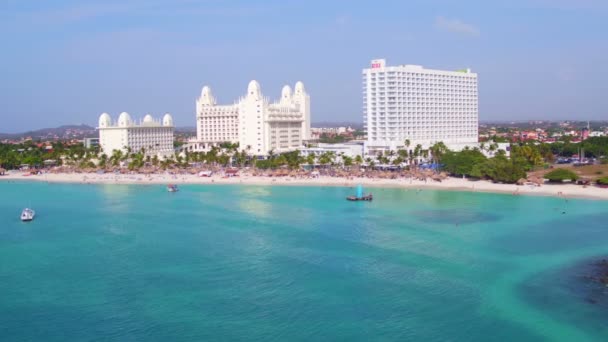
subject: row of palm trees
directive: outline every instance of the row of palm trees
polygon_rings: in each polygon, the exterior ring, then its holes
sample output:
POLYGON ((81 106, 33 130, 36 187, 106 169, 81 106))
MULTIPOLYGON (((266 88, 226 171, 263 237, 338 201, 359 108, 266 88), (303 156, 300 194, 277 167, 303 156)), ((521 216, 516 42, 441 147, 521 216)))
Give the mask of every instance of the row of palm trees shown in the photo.
POLYGON ((300 151, 295 151, 278 154, 272 151, 263 159, 250 156, 247 149, 239 150, 237 144, 229 144, 212 147, 208 152, 195 152, 185 151, 170 158, 160 159, 156 156, 146 155, 146 149, 135 152, 128 148, 124 152, 120 150, 114 150, 109 156, 104 153, 97 156, 97 164, 93 162, 92 154, 83 154, 81 160, 75 160, 75 164, 81 166, 106 168, 123 166, 132 170, 139 169, 147 165, 163 168, 174 168, 187 167, 193 164, 203 164, 215 166, 227 166, 269 168, 288 167, 292 169, 297 169, 304 165, 314 165, 323 167, 340 166, 344 167, 363 166, 375 167, 379 165, 391 165, 395 166, 416 165, 422 160, 429 160, 429 155, 436 163, 448 149, 441 141, 427 149, 423 149, 419 143, 411 150, 407 149, 410 144, 408 139, 404 144, 405 148, 380 152, 374 158, 370 156, 365 158, 360 155, 354 157, 332 151, 327 151, 317 155, 312 154, 302 155, 300 151))
MULTIPOLYGON (((338 166, 342 167, 361 166, 375 167, 379 165, 385 166, 389 165, 402 167, 418 165, 422 161, 431 161, 436 164, 448 150, 444 142, 439 142, 426 149, 419 144, 411 148, 410 140, 405 140, 402 148, 379 152, 374 156, 363 157, 359 155, 352 157, 344 154, 331 151, 327 151, 317 155, 304 155, 299 151, 295 151, 278 154, 272 151, 262 159, 250 156, 250 146, 239 150, 238 144, 221 144, 206 152, 193 152, 185 151, 170 158, 161 159, 154 155, 147 154, 145 147, 138 151, 133 151, 129 148, 123 150, 114 150, 109 154, 101 153, 95 148, 85 148, 81 145, 66 146, 59 144, 53 148, 52 155, 46 157, 60 159, 60 164, 73 166, 81 169, 90 168, 110 168, 125 167, 131 170, 136 170, 148 166, 165 169, 170 168, 184 168, 196 164, 203 164, 218 167, 234 166, 241 167, 273 168, 286 167, 297 169, 304 165, 314 165, 324 167, 338 166)), ((486 144, 482 143, 480 148, 489 151, 496 151, 497 147, 496 143, 486 144)))

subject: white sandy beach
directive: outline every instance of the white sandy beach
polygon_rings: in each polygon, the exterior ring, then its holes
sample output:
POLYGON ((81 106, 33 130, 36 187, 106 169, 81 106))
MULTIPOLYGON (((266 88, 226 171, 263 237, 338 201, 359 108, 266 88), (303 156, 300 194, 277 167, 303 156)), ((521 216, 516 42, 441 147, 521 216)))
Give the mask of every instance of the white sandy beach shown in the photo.
POLYGON ((287 186, 337 186, 352 187, 360 184, 367 187, 426 189, 506 193, 513 195, 532 195, 596 199, 608 200, 608 189, 591 186, 586 187, 572 184, 545 184, 541 186, 530 185, 498 184, 487 181, 472 181, 465 179, 451 177, 440 182, 431 180, 423 181, 409 178, 387 179, 328 177, 307 178, 254 176, 245 174, 234 177, 226 178, 216 174, 211 177, 202 177, 187 174, 183 175, 159 174, 146 175, 140 174, 118 174, 108 173, 104 174, 86 173, 61 173, 57 174, 49 173, 39 175, 23 176, 27 173, 13 171, 4 176, 0 176, 0 181, 37 181, 59 183, 112 184, 231 184, 258 185, 287 186))

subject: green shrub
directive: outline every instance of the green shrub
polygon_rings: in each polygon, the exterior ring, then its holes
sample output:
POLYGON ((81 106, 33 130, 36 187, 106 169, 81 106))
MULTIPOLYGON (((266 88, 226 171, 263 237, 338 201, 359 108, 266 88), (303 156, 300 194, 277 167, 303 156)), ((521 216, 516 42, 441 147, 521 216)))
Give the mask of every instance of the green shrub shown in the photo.
POLYGON ((597 184, 604 185, 608 185, 608 177, 603 177, 601 178, 600 178, 596 180, 597 184))
POLYGON ((490 179, 495 182, 510 183, 516 183, 519 179, 527 177, 524 167, 520 164, 508 159, 503 156, 498 156, 486 160, 486 161, 474 166, 471 172, 471 176, 478 178, 483 178, 490 179))
POLYGON ((545 174, 544 178, 549 180, 551 182, 561 182, 565 180, 568 180, 575 181, 579 178, 577 174, 573 171, 561 168, 559 168, 545 174))

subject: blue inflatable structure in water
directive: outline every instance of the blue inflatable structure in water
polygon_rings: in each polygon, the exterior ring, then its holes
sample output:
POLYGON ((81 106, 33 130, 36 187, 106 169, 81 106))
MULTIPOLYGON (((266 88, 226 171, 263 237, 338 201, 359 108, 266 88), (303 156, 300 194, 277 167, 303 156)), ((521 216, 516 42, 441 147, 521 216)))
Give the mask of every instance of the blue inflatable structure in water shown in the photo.
POLYGON ((356 192, 356 196, 349 196, 348 195, 347 200, 352 201, 372 201, 373 199, 373 197, 371 193, 367 195, 363 195, 363 189, 361 185, 358 185, 357 188, 356 192))

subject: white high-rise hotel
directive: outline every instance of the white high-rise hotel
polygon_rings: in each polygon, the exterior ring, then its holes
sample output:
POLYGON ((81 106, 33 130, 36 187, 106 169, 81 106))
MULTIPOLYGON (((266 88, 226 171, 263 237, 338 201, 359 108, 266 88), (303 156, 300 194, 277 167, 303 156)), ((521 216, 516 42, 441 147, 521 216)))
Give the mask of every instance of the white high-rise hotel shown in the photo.
POLYGON ((305 91, 303 82, 296 82, 294 94, 289 86, 283 86, 281 100, 272 102, 262 95, 260 86, 257 81, 251 81, 248 86, 247 94, 231 105, 218 105, 208 86, 203 87, 200 98, 196 100, 197 124, 197 140, 190 145, 194 151, 207 150, 216 145, 224 142, 239 143, 240 149, 247 151, 251 155, 266 155, 271 151, 278 153, 299 149, 303 147, 303 140, 309 139, 310 129, 310 97, 305 91))
POLYGON ((372 154, 384 150, 402 148, 406 139, 410 140, 410 149, 420 143, 424 149, 437 142, 442 141, 451 149, 460 149, 466 146, 476 146, 478 141, 478 86, 477 75, 468 69, 460 71, 446 71, 425 69, 421 66, 411 65, 387 66, 384 58, 371 61, 371 67, 363 70, 363 87, 364 119, 367 131, 366 152, 372 154))

